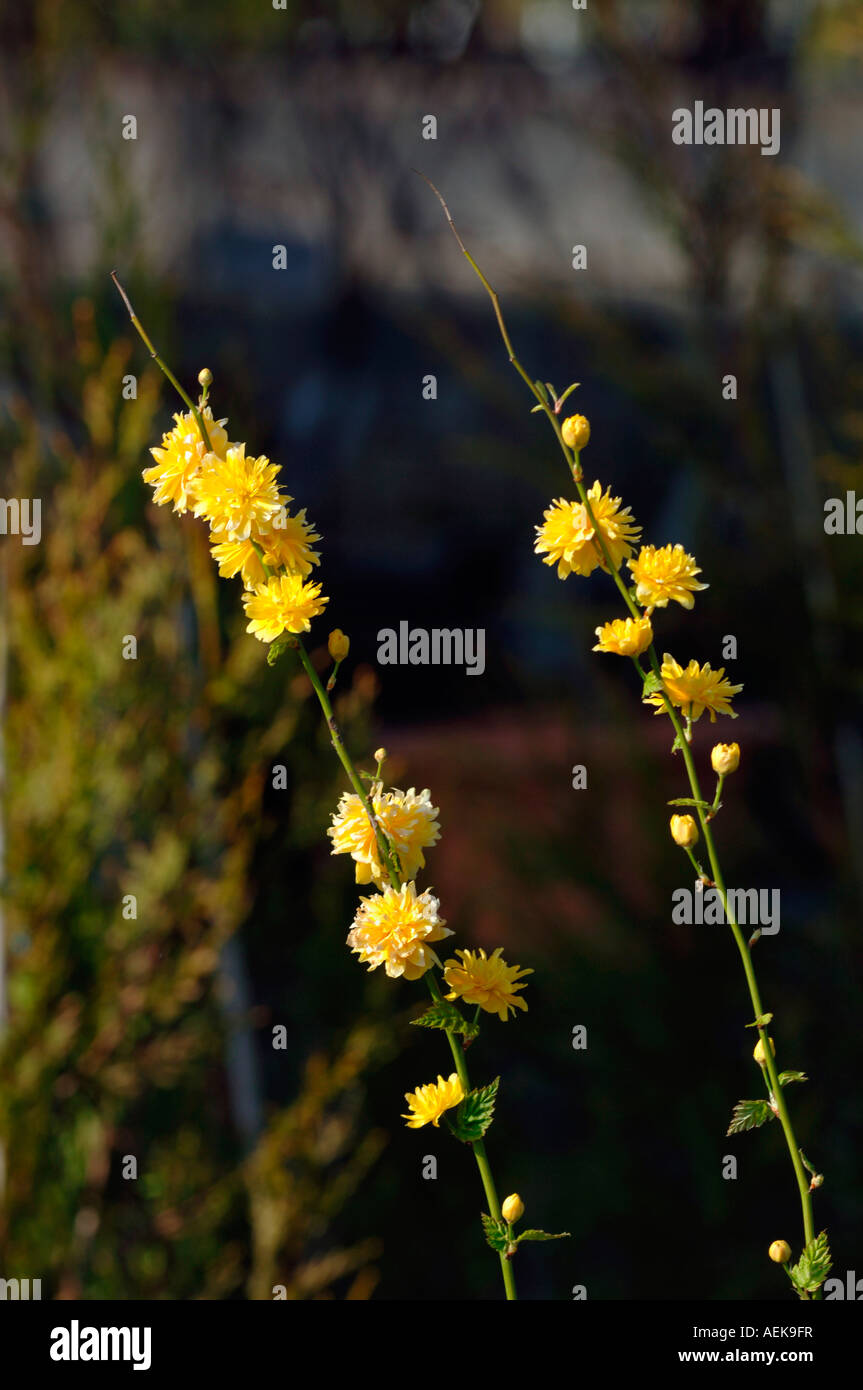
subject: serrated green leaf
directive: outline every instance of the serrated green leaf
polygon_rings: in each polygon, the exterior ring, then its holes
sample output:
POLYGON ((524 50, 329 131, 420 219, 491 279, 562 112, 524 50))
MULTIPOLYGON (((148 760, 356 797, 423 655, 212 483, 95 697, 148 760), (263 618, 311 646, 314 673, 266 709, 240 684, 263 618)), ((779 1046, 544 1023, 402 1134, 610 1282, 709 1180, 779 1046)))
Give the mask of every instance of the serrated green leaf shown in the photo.
POLYGON ((785 1071, 780 1073, 778 1078, 781 1087, 794 1082, 804 1082, 808 1080, 808 1076, 804 1073, 800 1071, 785 1071))
POLYGON ((499 1077, 486 1086, 472 1090, 460 1104, 450 1122, 454 1135, 464 1142, 475 1142, 482 1138, 492 1122, 496 1096, 500 1079, 499 1077))
POLYGON ((570 1237, 570 1232, 556 1233, 552 1234, 538 1229, 528 1229, 520 1234, 516 1240, 516 1244, 526 1241, 547 1241, 570 1237))
POLYGON ((701 800, 690 798, 679 798, 668 801, 668 806, 687 806, 700 807, 708 810, 711 809, 711 803, 701 800))
POLYGON ((443 999, 435 1002, 418 1018, 411 1020, 411 1024, 457 1033, 469 1040, 477 1036, 479 1029, 477 1025, 465 1019, 458 1009, 451 1003, 443 999))
POLYGON ((765 1098, 754 1100, 741 1100, 734 1107, 727 1135, 743 1132, 759 1127, 775 1117, 769 1103, 765 1098))
POLYGON ((509 1244, 506 1223, 496 1220, 486 1213, 482 1213, 481 1219, 486 1240, 489 1246, 497 1252, 502 1253, 506 1250, 509 1244))
POLYGON ((643 684, 643 695, 646 696, 660 691, 663 687, 661 678, 656 672, 651 670, 647 675, 643 684))
POLYGON ((822 1231, 815 1239, 806 1246, 797 1264, 788 1271, 795 1287, 802 1292, 813 1293, 818 1290, 832 1267, 832 1261, 826 1231, 822 1231))

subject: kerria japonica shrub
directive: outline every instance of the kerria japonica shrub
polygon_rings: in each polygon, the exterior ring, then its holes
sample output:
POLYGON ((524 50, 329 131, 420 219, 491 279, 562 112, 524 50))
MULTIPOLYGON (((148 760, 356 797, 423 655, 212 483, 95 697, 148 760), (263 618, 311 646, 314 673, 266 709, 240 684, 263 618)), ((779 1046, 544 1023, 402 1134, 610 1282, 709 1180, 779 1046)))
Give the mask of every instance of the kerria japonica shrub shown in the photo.
POLYGON ((552 428, 567 468, 569 492, 552 501, 536 531, 535 552, 565 581, 572 576, 587 578, 598 569, 615 583, 622 611, 596 629, 595 651, 629 659, 636 673, 643 703, 669 720, 673 731, 672 754, 682 758, 690 794, 673 800, 669 827, 672 840, 687 856, 696 874, 696 920, 727 923, 741 960, 753 1016, 745 1026, 758 1033, 753 1055, 765 1095, 736 1103, 727 1134, 741 1133, 778 1119, 786 1143, 800 1199, 803 1233, 802 1248, 794 1264, 790 1244, 782 1238, 768 1244, 768 1257, 784 1269, 796 1294, 803 1300, 818 1299, 832 1264, 826 1232, 815 1235, 811 1195, 824 1181, 797 1144, 785 1092, 787 1085, 808 1080, 801 1070, 779 1070, 775 1042, 768 1030, 774 1015, 763 1007, 751 952, 761 930, 749 937, 741 930, 740 891, 726 888, 712 824, 721 808, 724 783, 738 768, 742 751, 737 743, 716 743, 708 756, 716 781, 712 800, 703 793, 695 752, 695 729, 705 712, 713 724, 718 716, 736 718, 732 703, 743 687, 731 683, 723 670, 691 658, 685 665, 666 651, 660 661, 654 638, 654 623, 673 602, 690 611, 706 587, 694 557, 680 543, 646 544, 629 507, 598 479, 587 485, 580 457, 592 434, 585 415, 566 415, 563 406, 580 384, 574 382, 558 394, 552 384, 532 377, 514 352, 496 292, 466 247, 439 190, 421 174, 440 202, 457 243, 489 297, 508 358, 535 400, 531 413, 544 413, 552 428))
POLYGON ((114 275, 134 327, 185 405, 152 453, 155 462, 142 472, 157 505, 193 515, 209 527, 211 552, 221 578, 238 581, 249 634, 265 645, 270 666, 292 653, 300 662, 311 684, 348 783, 327 829, 334 855, 348 855, 354 862, 356 884, 365 889, 347 935, 347 946, 370 972, 381 968, 393 981, 423 982, 432 1002, 413 1023, 445 1034, 452 1069, 420 1084, 405 1096, 407 1110, 401 1115, 410 1129, 442 1125, 474 1153, 488 1209, 480 1214, 485 1240, 499 1258, 506 1299, 516 1299, 513 1262, 522 1242, 563 1238, 538 1229, 514 1230, 526 1210, 518 1192, 500 1202, 484 1139, 493 1119, 501 1077, 472 1086, 465 1051, 476 1042, 484 1014, 505 1022, 528 1008, 522 993, 531 970, 507 963, 501 951, 455 947, 443 961, 437 951, 454 935, 431 888, 419 885, 426 854, 440 840, 439 813, 428 790, 388 788, 384 774, 386 749, 376 750, 373 770, 362 770, 346 745, 329 699, 350 649, 349 639, 338 627, 329 633, 327 647, 332 666, 324 683, 303 641, 330 602, 315 576, 320 563, 319 536, 303 509, 291 510, 292 497, 283 490, 280 466, 229 439, 226 419, 216 419, 209 400, 213 379, 208 368, 199 373, 200 394, 195 404, 156 351, 114 275))

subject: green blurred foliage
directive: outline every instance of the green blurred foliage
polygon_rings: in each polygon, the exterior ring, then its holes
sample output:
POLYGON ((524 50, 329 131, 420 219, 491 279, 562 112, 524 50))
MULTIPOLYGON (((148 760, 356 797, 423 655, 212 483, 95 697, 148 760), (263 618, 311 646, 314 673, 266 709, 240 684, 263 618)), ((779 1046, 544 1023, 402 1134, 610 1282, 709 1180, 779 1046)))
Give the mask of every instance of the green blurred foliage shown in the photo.
MULTIPOLYGON (((276 760, 329 801, 334 798, 333 768, 320 744, 290 742, 307 706, 308 686, 267 668, 261 646, 243 634, 235 585, 224 640, 218 610, 218 583, 202 526, 148 506, 139 470, 154 439, 161 378, 150 368, 138 377, 137 400, 122 400, 132 344, 125 339, 102 348, 89 301, 78 301, 63 387, 81 399, 75 438, 15 395, 1 426, 11 466, 10 495, 43 499, 42 544, 30 548, 6 537, 3 551, 8 669, 5 892, 9 1017, 0 1055, 0 1134, 6 1169, 0 1232, 0 1268, 44 1279, 47 1296, 98 1298, 220 1298, 243 1293, 266 1299, 279 1282, 295 1297, 324 1295, 344 1275, 357 1274, 354 1297, 372 1288, 373 1240, 344 1251, 327 1239, 328 1226, 378 1155, 383 1139, 365 1128, 359 1109, 363 1074, 385 1052, 380 1024, 358 1024, 334 1053, 312 1049, 292 1103, 271 1105, 258 1146, 247 1157, 235 1129, 225 1075, 226 1015, 223 948, 251 912, 253 856, 275 831, 263 798, 276 760), (123 659, 130 635, 137 639, 137 658, 123 659)), ((339 705, 349 734, 365 726, 373 688, 363 676, 339 705)), ((299 844, 320 833, 321 809, 315 805, 315 823, 290 831, 299 844)), ((240 1025, 266 1029, 266 1009, 240 1025)))

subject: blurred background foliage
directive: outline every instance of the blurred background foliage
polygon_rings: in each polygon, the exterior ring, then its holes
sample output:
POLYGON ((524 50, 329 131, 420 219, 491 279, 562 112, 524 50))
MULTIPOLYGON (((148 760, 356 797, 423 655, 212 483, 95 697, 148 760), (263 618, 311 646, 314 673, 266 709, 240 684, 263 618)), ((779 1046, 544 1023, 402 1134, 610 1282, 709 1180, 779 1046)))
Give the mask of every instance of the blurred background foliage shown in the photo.
POLYGON ((792 1097, 800 1142, 827 1179, 816 1200, 841 1272, 860 1260, 860 845, 863 834, 860 537, 824 536, 823 501, 863 487, 861 464, 861 27, 859 6, 839 0, 569 4, 556 0, 425 0, 421 3, 95 4, 40 0, 0 18, 0 406, 4 495, 43 498, 42 544, 3 537, 5 923, 8 1006, 0 1065, 4 1176, 0 1260, 5 1277, 43 1277, 50 1297, 201 1298, 479 1298, 497 1295, 496 1270, 479 1238, 476 1175, 451 1141, 402 1129, 401 1095, 443 1067, 438 1039, 407 1027, 417 994, 360 972, 342 945, 357 894, 322 833, 342 784, 303 679, 243 634, 236 585, 216 581, 201 529, 149 507, 139 471, 177 405, 135 341, 108 279, 116 266, 153 338, 188 386, 206 363, 231 434, 284 464, 288 488, 321 528, 329 618, 353 638, 338 711, 356 753, 387 743, 394 784, 431 787, 445 833, 427 872, 461 944, 496 946, 534 970, 527 1016, 483 1030, 471 1067, 505 1077, 490 1150, 501 1187, 523 1193, 533 1223, 574 1237, 519 1257, 525 1297, 655 1298, 776 1296, 766 1244, 797 1237, 796 1195, 777 1127, 725 1140, 732 1103, 755 1087, 740 966, 722 933, 670 925, 671 892, 682 880, 667 838, 665 800, 683 793, 664 725, 641 710, 626 672, 588 651, 614 600, 601 580, 563 585, 532 554, 532 526, 566 480, 497 339, 489 307, 412 165, 433 176, 500 294, 519 353, 536 375, 583 382, 575 401, 594 423, 586 464, 630 502, 649 540, 686 542, 711 585, 692 614, 662 615, 662 648, 718 664, 724 637, 737 637, 740 720, 721 731, 745 749, 718 827, 730 882, 782 889, 782 932, 756 946, 766 1006, 775 1011, 782 1063, 812 1076, 792 1097), (669 112, 693 102, 782 108, 782 152, 672 146, 669 112), (375 668, 376 631, 406 618, 415 626, 485 627, 488 670, 375 668), (573 764, 588 765, 588 791, 571 790, 573 764), (570 269, 575 243, 588 246, 588 272, 570 269), (588 1052, 571 1050, 574 1025, 588 1026, 588 1052), (724 1154, 739 1156, 738 1181, 722 1180, 724 1154), (421 1179, 424 1155, 438 1157, 438 1181, 421 1179), (288 270, 271 270, 275 243, 288 248, 288 270), (737 376, 737 402, 722 400, 724 374, 737 376), (437 114, 438 139, 421 139, 425 114, 437 114), (125 114, 138 118, 138 140, 121 139, 125 114), (422 400, 425 374, 437 376, 437 400, 422 400), (137 660, 122 659, 125 635, 138 636, 137 660))

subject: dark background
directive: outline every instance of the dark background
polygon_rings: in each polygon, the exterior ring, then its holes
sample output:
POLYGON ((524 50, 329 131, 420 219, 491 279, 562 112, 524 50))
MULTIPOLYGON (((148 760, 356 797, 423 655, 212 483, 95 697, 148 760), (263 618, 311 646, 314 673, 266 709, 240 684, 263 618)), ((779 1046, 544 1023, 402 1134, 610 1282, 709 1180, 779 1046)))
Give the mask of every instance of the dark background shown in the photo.
POLYGON ((487 300, 415 166, 437 181, 470 248, 500 294, 515 347, 533 376, 583 384, 571 400, 593 423, 584 468, 627 501, 651 542, 683 541, 711 584, 693 609, 657 615, 658 649, 720 665, 724 636, 737 637, 738 721, 697 725, 696 756, 704 769, 715 735, 744 749, 716 828, 729 883, 781 889, 782 931, 754 948, 781 1064, 811 1077, 788 1093, 800 1144, 826 1180, 814 1201, 840 1273, 860 1267, 860 938, 863 746, 860 723, 860 537, 824 535, 824 501, 861 486, 861 177, 863 22, 852 3, 601 3, 439 0, 418 4, 37 4, 0 22, 2 102, 0 417, 5 495, 43 497, 43 544, 4 537, 7 1007, 0 1107, 6 1171, 0 1273, 46 1280, 45 1296, 144 1298, 311 1298, 497 1298, 499 1273, 479 1234, 479 1185, 470 1157, 443 1134, 401 1125, 402 1094, 445 1068, 442 1038, 408 1027, 419 991, 363 972, 342 944, 357 899, 348 862, 330 858, 324 831, 342 785, 302 676, 243 635, 237 584, 216 582, 200 527, 151 508, 139 473, 179 405, 135 338, 108 277, 116 268, 152 337, 189 390, 205 364, 231 436, 282 464, 288 490, 322 530, 327 620, 352 636, 338 710, 358 758, 385 743, 395 786, 431 787, 444 833, 426 872, 460 945, 484 946, 532 968, 527 1015, 487 1026, 469 1058, 475 1080, 503 1077, 489 1149, 501 1193, 520 1191, 531 1223, 573 1238, 519 1254, 521 1296, 564 1300, 582 1283, 591 1298, 772 1298, 786 1290, 765 1249, 777 1237, 800 1249, 798 1196, 779 1127, 725 1139, 733 1102, 759 1092, 741 963, 724 929, 672 926, 671 891, 688 879, 667 836, 667 799, 689 792, 665 723, 640 707, 629 664, 591 654, 594 627, 620 610, 604 576, 561 582, 533 553, 533 525, 569 484, 552 436, 508 362, 487 300), (456 668, 376 668, 377 631, 404 619, 419 627, 485 627, 486 674, 472 679, 456 668), (694 103, 781 108, 781 152, 671 144, 671 110, 694 103), (137 665, 119 659, 123 634, 139 635, 137 665), (571 790, 573 764, 588 766, 588 790, 571 790), (423 1155, 438 1155, 438 1181, 421 1179, 423 1155), (289 791, 271 789, 273 765, 288 767, 289 791), (739 1179, 722 1180, 723 1155, 738 1156, 739 1179), (574 1025, 587 1025, 588 1051, 572 1051, 574 1025), (273 245, 287 246, 288 270, 272 270, 273 245), (737 375, 737 401, 722 400, 724 374, 737 375), (126 893, 138 894, 138 919, 121 918, 126 893), (588 270, 570 269, 577 243, 587 245, 588 270), (137 400, 121 397, 127 372, 138 376, 137 400), (270 1046, 278 1023, 288 1026, 287 1051, 270 1046), (125 115, 137 116, 137 141, 121 138, 125 115), (437 400, 422 400, 425 374, 437 376, 437 400))

